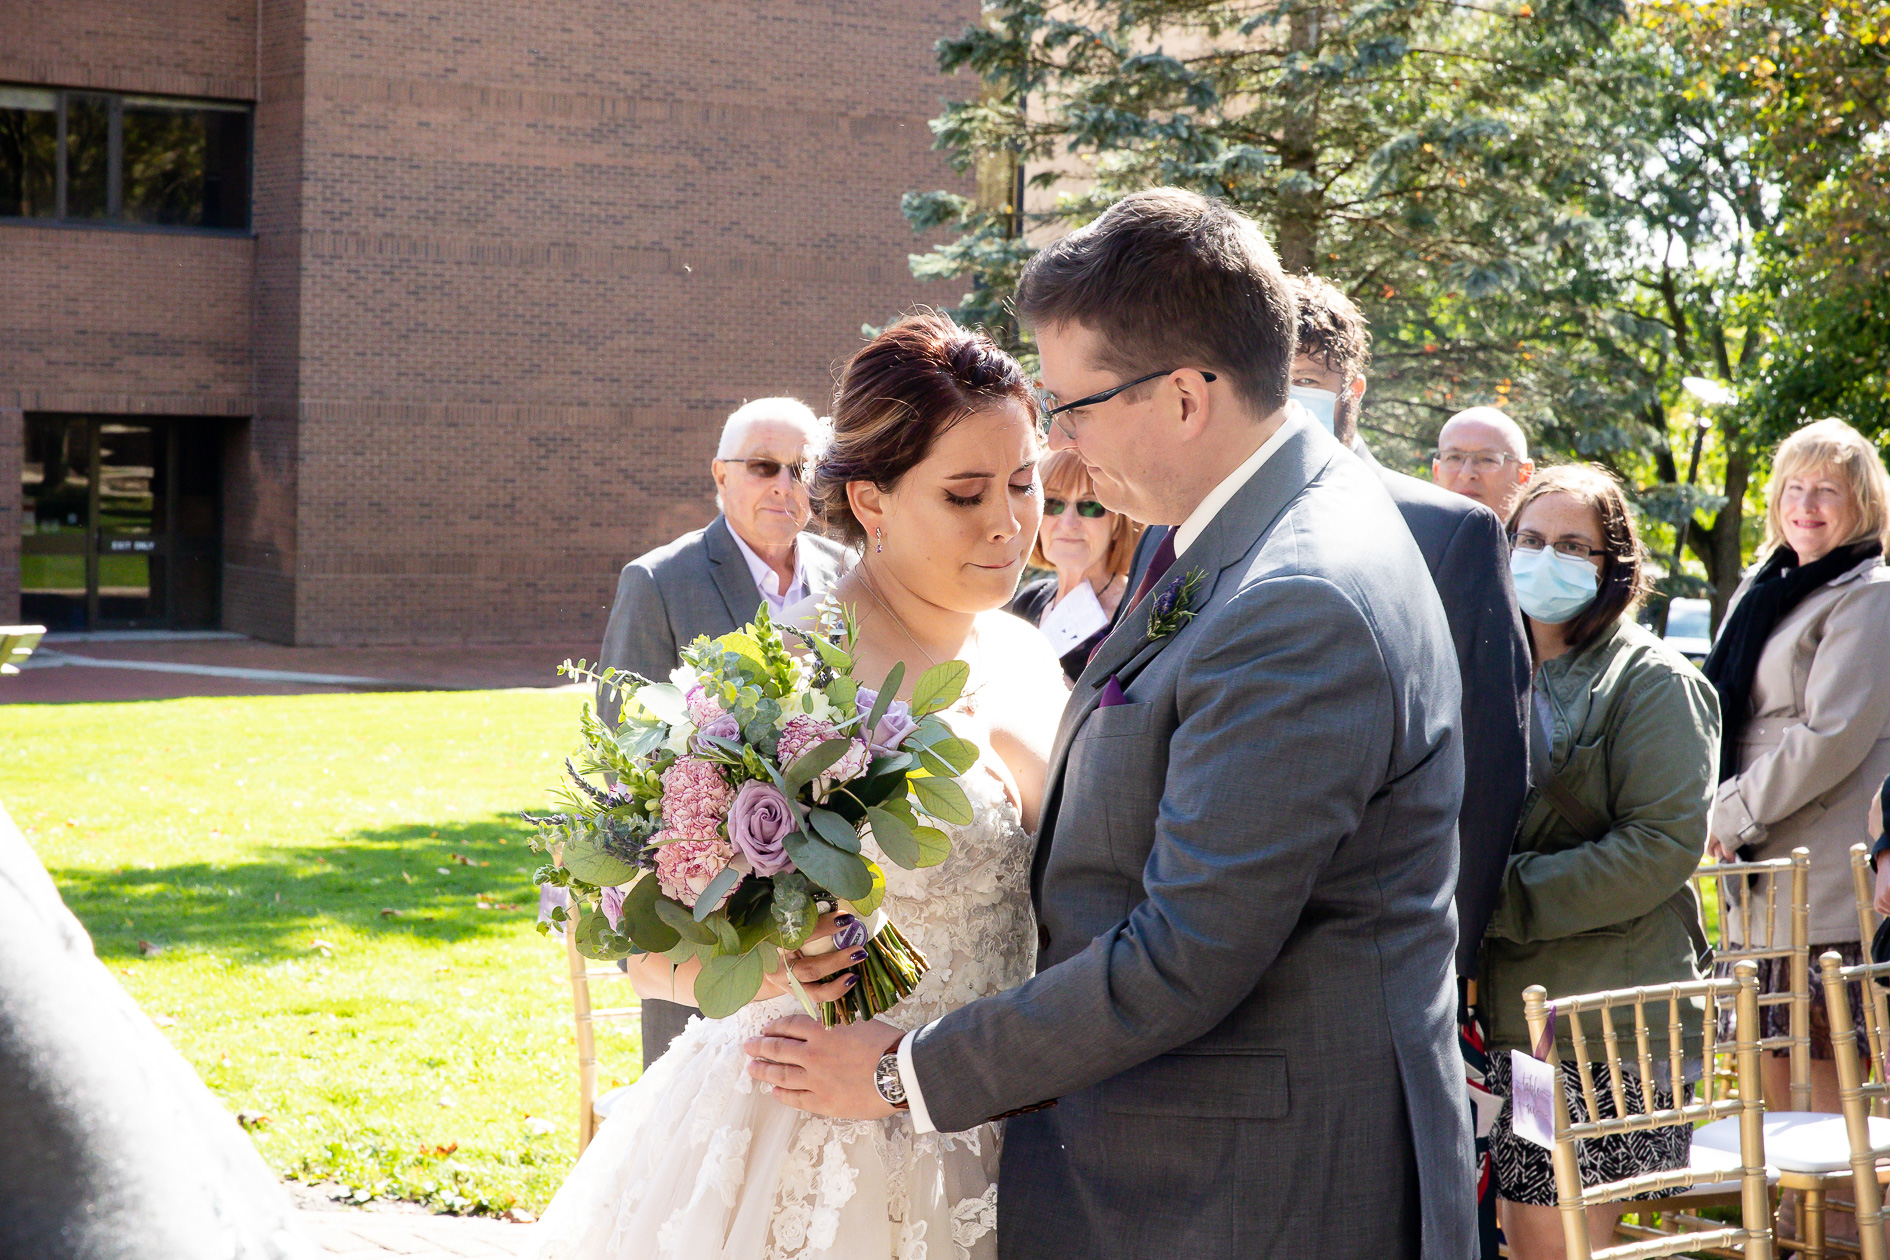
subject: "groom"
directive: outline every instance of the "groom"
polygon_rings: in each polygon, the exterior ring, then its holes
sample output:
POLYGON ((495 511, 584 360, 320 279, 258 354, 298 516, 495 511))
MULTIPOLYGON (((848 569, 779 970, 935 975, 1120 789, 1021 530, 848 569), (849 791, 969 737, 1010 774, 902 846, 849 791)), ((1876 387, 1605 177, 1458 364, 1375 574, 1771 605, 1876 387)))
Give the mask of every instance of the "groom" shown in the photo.
POLYGON ((1462 787, 1458 680, 1448 628, 1422 559, 1374 474, 1316 426, 1289 418, 1285 405, 1297 337, 1293 295, 1257 225, 1224 205, 1181 190, 1138 193, 1035 257, 1020 285, 1016 308, 1038 337, 1054 447, 1078 450, 1104 504, 1144 522, 1178 525, 1123 617, 1076 684, 1052 755, 1032 878, 1039 928, 1038 975, 1019 988, 970 1004, 909 1035, 877 1021, 825 1031, 803 1016, 780 1020, 749 1044, 750 1071, 787 1104, 823 1114, 867 1118, 909 1107, 915 1131, 955 1132, 1011 1112, 1000 1173, 999 1251, 1004 1260, 1062 1257, 1469 1257, 1475 1245, 1471 1136, 1455 1027, 1455 821, 1462 787))

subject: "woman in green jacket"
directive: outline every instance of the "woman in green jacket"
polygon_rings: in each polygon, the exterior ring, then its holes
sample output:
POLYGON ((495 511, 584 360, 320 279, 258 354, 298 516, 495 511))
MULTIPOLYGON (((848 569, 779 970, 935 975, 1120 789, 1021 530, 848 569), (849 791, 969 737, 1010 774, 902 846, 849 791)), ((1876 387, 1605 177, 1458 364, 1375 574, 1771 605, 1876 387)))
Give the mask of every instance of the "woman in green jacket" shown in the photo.
MULTIPOLYGON (((1521 996, 1529 985, 1542 984, 1552 997, 1699 978, 1704 939, 1690 877, 1701 859, 1716 776, 1720 719, 1714 690, 1690 664, 1631 618, 1644 590, 1640 545, 1619 483, 1602 469, 1577 464, 1538 473, 1509 521, 1512 574, 1535 652, 1532 788, 1483 950, 1479 988, 1489 1022, 1492 1088, 1505 1099, 1490 1141, 1505 1236, 1517 1260, 1563 1256, 1549 1152, 1516 1136, 1510 1126, 1510 1050, 1531 1051, 1521 996)), ((1687 1165, 1691 1128, 1683 1125, 1585 1142, 1579 1155, 1585 1185, 1687 1165)), ((1565 1019, 1559 1022, 1555 1053, 1563 1063, 1572 1119, 1586 1119, 1565 1019)), ((1588 1227, 1596 1246, 1609 1245, 1620 1209, 1592 1208, 1588 1227)), ((1687 1022, 1688 1080, 1699 1071, 1699 1008, 1687 1022)), ((1655 1107, 1672 1106, 1676 1082, 1652 1081, 1655 1107)), ((1642 1081, 1624 1080, 1632 1110, 1642 1110, 1642 1081)), ((1617 1012, 1617 1027, 1633 1045, 1632 1012, 1617 1012)), ((1588 1015, 1589 1045, 1599 1048, 1599 1025, 1588 1015)), ((1597 1067, 1604 1116, 1613 1114, 1597 1067)), ((1664 1067, 1664 1026, 1654 1039, 1664 1067)))

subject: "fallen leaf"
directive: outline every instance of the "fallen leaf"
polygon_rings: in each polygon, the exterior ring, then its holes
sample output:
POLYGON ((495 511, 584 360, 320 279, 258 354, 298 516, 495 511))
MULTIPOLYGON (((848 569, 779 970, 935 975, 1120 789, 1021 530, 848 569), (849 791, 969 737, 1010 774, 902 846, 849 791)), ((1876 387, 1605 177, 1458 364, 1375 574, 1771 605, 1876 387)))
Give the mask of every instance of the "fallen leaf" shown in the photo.
POLYGON ((449 875, 450 871, 445 867, 436 867, 436 872, 442 875, 449 875))
POLYGON ((525 1127, 528 1132, 535 1135, 548 1135, 555 1131, 556 1127, 555 1122, 539 1117, 528 1117, 525 1121, 525 1127))
POLYGON ((269 1126, 272 1122, 272 1117, 266 1114, 254 1111, 242 1111, 237 1114, 237 1120, 245 1129, 252 1130, 269 1126))
POLYGON ((175 1026, 176 1021, 173 1017, 160 1013, 155 1014, 151 1017, 154 1024, 161 1028, 167 1028, 175 1026))
POLYGON ((403 870, 401 872, 401 876, 404 882, 410 885, 414 882, 413 878, 407 871, 403 870))
POLYGON ((537 1219, 534 1215, 522 1208, 514 1207, 506 1210, 500 1217, 504 1221, 521 1224, 527 1224, 534 1223, 537 1219))
POLYGON ((455 1099, 446 1094, 442 1094, 436 1100, 436 1105, 442 1108, 451 1108, 456 1107, 457 1103, 455 1099))
POLYGON ((423 1143, 418 1149, 419 1155, 424 1156, 443 1157, 452 1155, 459 1149, 458 1144, 455 1140, 449 1144, 437 1145, 430 1147, 423 1143))
POLYGON ((379 913, 381 918, 388 919, 401 917, 402 913, 399 909, 391 908, 382 908, 379 913))
POLYGON ((141 939, 138 943, 138 947, 142 955, 149 957, 161 954, 164 950, 163 946, 155 944, 150 941, 141 939))

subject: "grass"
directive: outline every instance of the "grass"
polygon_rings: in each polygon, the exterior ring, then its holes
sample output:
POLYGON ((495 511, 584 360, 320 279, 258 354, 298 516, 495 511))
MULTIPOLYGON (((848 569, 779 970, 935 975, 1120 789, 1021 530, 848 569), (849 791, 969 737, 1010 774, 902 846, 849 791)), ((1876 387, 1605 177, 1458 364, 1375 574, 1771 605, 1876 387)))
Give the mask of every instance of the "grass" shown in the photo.
MULTIPOLYGON (((543 805, 573 735, 581 697, 567 691, 197 698, 146 703, 4 707, 0 724, 0 796, 93 938, 100 957, 232 1111, 265 1115, 251 1133, 264 1158, 285 1175, 345 1183, 360 1197, 404 1198, 456 1212, 542 1208, 575 1158, 575 1068, 562 949, 535 932, 535 861, 516 811, 543 805)), ((633 1031, 603 1036, 604 1083, 633 1079, 640 1059, 633 1031)))

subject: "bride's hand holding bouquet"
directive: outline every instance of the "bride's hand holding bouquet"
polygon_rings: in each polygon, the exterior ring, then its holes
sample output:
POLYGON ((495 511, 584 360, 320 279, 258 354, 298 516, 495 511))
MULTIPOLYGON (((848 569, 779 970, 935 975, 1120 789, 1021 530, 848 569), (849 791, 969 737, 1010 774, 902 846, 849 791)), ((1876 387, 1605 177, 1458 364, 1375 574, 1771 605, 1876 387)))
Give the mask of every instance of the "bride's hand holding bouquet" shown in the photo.
POLYGON ((827 1026, 875 1016, 912 992, 927 963, 880 911, 885 875, 863 842, 907 869, 936 865, 950 854, 950 840, 934 823, 968 824, 972 808, 957 778, 977 762, 978 748, 955 735, 939 714, 960 697, 969 669, 951 660, 922 673, 905 702, 894 700, 906 670, 897 664, 876 692, 852 676, 856 626, 848 610, 831 601, 821 607, 819 633, 800 636, 809 651, 795 656, 762 607, 753 623, 727 636, 691 644, 667 684, 568 661, 561 672, 615 689, 625 702, 614 730, 584 710, 581 749, 568 763, 559 813, 526 817, 540 829, 532 844, 552 855, 536 878, 568 890, 569 908, 552 912, 585 956, 605 960, 654 954, 674 966, 677 989, 691 984, 696 1005, 709 1017, 725 1017, 760 997, 792 992, 827 1026))

